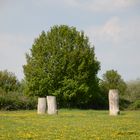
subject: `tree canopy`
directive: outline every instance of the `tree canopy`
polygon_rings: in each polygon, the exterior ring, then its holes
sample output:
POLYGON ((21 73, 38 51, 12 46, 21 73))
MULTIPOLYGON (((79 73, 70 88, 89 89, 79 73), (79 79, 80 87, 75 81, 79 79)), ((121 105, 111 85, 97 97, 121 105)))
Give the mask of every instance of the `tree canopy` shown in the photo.
POLYGON ((19 82, 16 77, 12 72, 9 72, 6 70, 2 71, 0 71, 0 87, 3 91, 7 92, 11 91, 15 91, 18 90, 19 86, 19 82))
POLYGON ((109 71, 105 71, 107 72, 103 74, 103 81, 102 79, 101 84, 104 88, 105 89, 107 90, 107 93, 109 89, 118 89, 120 93, 120 95, 123 95, 125 92, 126 88, 126 84, 119 73, 115 70, 107 70, 109 71))
POLYGON ((77 31, 75 27, 70 27, 66 25, 61 25, 59 26, 54 26, 47 32, 42 32, 39 37, 35 39, 29 54, 26 55, 27 64, 23 66, 24 70, 25 78, 28 90, 27 90, 30 95, 43 96, 52 95, 56 95, 58 99, 67 104, 74 102, 78 104, 82 104, 87 103, 94 98, 95 94, 97 94, 98 85, 98 81, 97 74, 100 68, 100 64, 96 59, 94 51, 94 47, 90 45, 89 41, 87 36, 82 32, 77 31))

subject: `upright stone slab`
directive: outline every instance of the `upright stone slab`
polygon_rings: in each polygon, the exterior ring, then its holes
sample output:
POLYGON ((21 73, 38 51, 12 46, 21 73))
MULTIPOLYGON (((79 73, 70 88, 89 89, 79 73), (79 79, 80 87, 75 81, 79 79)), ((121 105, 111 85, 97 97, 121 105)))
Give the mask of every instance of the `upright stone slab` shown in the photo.
POLYGON ((42 98, 38 98, 38 102, 37 111, 38 114, 45 114, 46 110, 46 98, 44 97, 42 98))
POLYGON ((48 108, 47 113, 51 115, 56 114, 57 114, 57 108, 56 101, 56 97, 54 96, 47 96, 47 106, 48 108))
POLYGON ((116 116, 117 115, 120 113, 119 108, 119 97, 118 90, 116 89, 112 89, 110 90, 109 91, 109 114, 112 115, 116 116))

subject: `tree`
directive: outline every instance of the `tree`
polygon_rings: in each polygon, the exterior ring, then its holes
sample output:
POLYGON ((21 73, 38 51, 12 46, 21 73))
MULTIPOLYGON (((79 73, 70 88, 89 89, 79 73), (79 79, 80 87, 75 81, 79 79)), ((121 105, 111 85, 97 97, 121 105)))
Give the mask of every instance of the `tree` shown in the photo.
POLYGON ((109 107, 108 100, 108 94, 110 89, 118 89, 119 92, 120 102, 119 101, 120 107, 121 109, 126 108, 128 107, 129 103, 128 101, 124 99, 124 96, 126 93, 127 86, 123 79, 122 79, 120 74, 115 70, 107 70, 109 71, 105 71, 107 72, 103 74, 103 79, 100 80, 100 97, 102 98, 100 98, 102 102, 101 101, 100 106, 103 106, 101 107, 107 109, 109 107))
POLYGON ((19 87, 20 84, 16 77, 12 72, 9 72, 6 70, 2 71, 0 71, 0 86, 2 90, 6 92, 13 91, 17 91, 19 87))
POLYGON ((56 95, 59 103, 63 103, 68 106, 73 104, 74 106, 75 104, 79 105, 87 103, 97 94, 98 84, 97 72, 100 68, 100 65, 95 56, 94 49, 90 44, 88 38, 84 34, 84 32, 79 32, 73 27, 69 27, 65 25, 55 26, 51 28, 51 30, 46 33, 43 31, 39 37, 35 41, 32 47, 31 53, 26 55, 27 64, 23 66, 24 70, 25 77, 28 89, 28 93, 31 95, 34 95, 42 97, 49 95, 56 95))
POLYGON ((138 80, 135 80, 127 82, 127 88, 126 92, 127 94, 125 96, 126 99, 132 102, 135 102, 136 100, 140 100, 140 79, 136 79, 138 80))
POLYGON ((118 89, 120 94, 120 95, 124 95, 125 91, 127 87, 126 84, 123 79, 122 79, 120 74, 117 74, 119 73, 115 70, 109 70, 104 74, 103 75, 103 80, 101 81, 101 85, 103 88, 104 89, 108 92, 109 89, 118 89))

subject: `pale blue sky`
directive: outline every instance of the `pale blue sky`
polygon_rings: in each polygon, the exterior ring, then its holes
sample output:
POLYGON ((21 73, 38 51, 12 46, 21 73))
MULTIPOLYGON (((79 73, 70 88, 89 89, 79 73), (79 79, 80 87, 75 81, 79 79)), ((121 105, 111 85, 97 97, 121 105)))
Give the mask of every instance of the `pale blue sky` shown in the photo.
POLYGON ((51 26, 55 25, 66 24, 70 26, 75 26, 79 31, 83 30, 89 38, 90 43, 95 46, 95 53, 97 58, 101 63, 101 69, 98 76, 100 76, 108 70, 113 69, 117 70, 122 76, 123 79, 127 81, 129 80, 133 80, 140 77, 140 0, 0 0, 0 70, 6 69, 9 71, 14 72, 19 79, 23 78, 23 74, 22 65, 26 64, 25 56, 25 52, 28 52, 32 45, 35 38, 40 34, 42 30, 48 31, 51 26))

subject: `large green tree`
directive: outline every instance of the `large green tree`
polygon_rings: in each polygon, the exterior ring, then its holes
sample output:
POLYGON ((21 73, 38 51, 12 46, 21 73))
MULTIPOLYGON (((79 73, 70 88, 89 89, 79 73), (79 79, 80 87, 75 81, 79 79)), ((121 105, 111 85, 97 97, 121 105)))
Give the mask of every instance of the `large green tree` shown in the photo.
POLYGON ((27 64, 23 66, 24 70, 25 78, 28 90, 27 90, 30 95, 43 96, 52 95, 56 95, 60 103, 64 102, 62 103, 69 105, 81 105, 89 103, 94 97, 97 93, 98 87, 98 82, 97 73, 100 68, 100 65, 95 56, 94 47, 90 45, 88 37, 84 35, 84 32, 79 32, 73 27, 69 27, 65 25, 59 26, 53 26, 47 33, 43 31, 39 37, 35 41, 29 54, 26 55, 27 64))

